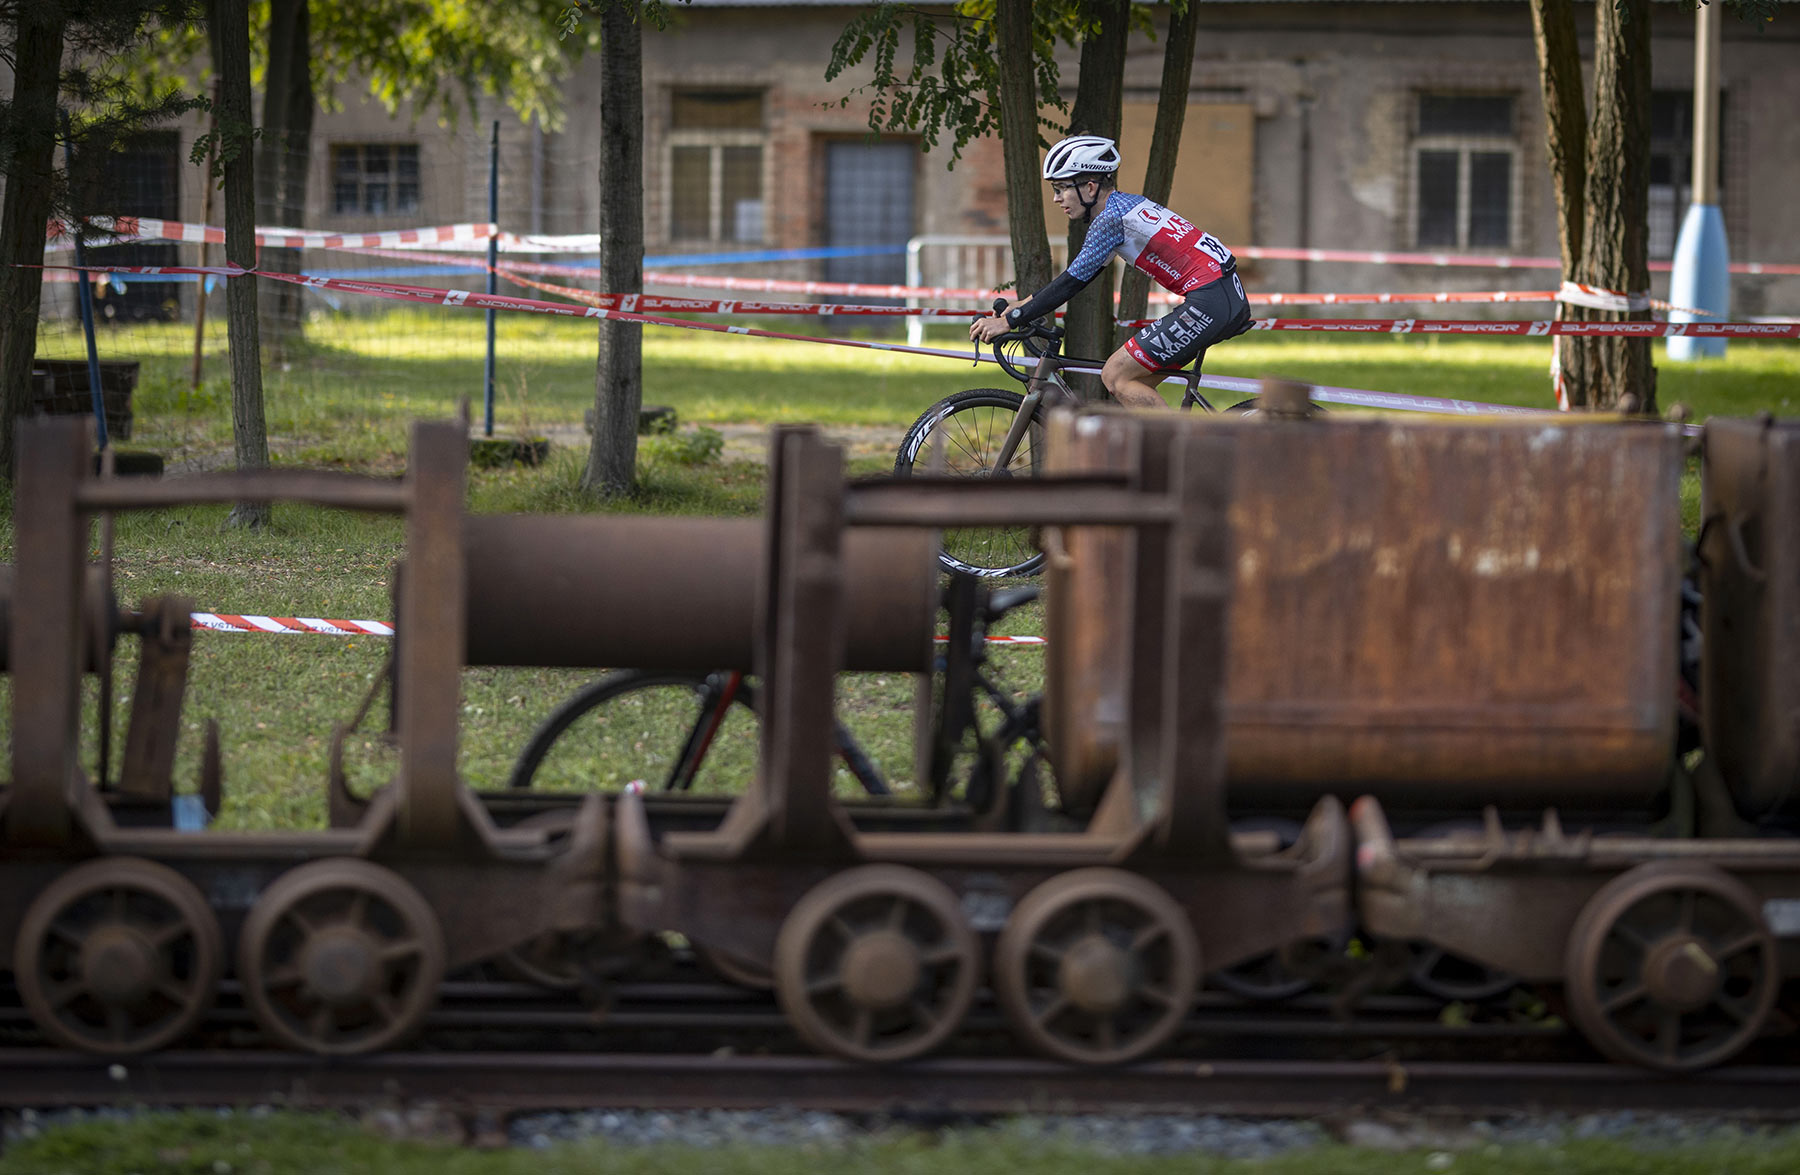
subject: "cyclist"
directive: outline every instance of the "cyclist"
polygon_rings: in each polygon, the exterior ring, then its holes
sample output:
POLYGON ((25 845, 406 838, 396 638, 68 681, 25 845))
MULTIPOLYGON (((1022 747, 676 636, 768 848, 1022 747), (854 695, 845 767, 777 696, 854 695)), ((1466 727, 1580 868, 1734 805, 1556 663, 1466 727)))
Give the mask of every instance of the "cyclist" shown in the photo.
POLYGON ((1047 152, 1042 175, 1051 183, 1053 198, 1071 220, 1080 218, 1089 223, 1084 245, 1067 269, 1029 299, 998 314, 980 317, 971 325, 970 338, 989 342, 1012 328, 1057 309, 1091 281, 1116 252, 1184 301, 1168 314, 1131 337, 1105 363, 1101 381, 1118 402, 1133 407, 1167 407, 1157 390, 1158 373, 1176 370, 1201 357, 1209 346, 1248 330, 1252 316, 1231 252, 1216 238, 1146 197, 1119 192, 1115 187, 1120 155, 1113 139, 1080 133, 1059 141, 1047 152))

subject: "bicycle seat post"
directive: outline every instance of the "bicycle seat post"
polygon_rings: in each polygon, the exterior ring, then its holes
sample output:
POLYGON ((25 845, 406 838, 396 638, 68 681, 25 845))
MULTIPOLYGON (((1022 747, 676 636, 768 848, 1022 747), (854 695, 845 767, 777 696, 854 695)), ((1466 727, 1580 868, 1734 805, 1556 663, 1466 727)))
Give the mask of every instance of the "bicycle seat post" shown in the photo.
POLYGON ((1186 411, 1197 405, 1207 412, 1214 411, 1213 406, 1199 391, 1202 374, 1199 360, 1197 358, 1193 365, 1183 370, 1184 391, 1180 405, 1181 410, 1186 411))

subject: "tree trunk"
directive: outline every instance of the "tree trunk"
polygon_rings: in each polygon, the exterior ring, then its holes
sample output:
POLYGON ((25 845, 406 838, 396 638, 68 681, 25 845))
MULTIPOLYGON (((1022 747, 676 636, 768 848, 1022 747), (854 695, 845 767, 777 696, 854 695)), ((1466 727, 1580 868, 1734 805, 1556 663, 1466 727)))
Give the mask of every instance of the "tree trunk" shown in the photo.
POLYGON ((45 226, 52 208, 58 96, 65 21, 59 6, 25 6, 17 18, 12 104, 15 153, 6 177, 4 208, 0 213, 0 472, 10 481, 14 470, 16 422, 28 410, 41 292, 45 226))
MULTIPOLYGON (((247 269, 256 267, 257 253, 254 236, 255 184, 247 0, 209 0, 208 15, 216 72, 220 81, 220 124, 225 220, 225 254, 228 263, 247 269)), ((270 463, 262 389, 256 277, 248 273, 227 280, 228 341, 232 383, 232 421, 237 469, 244 470, 266 468, 270 463)), ((231 525, 261 527, 270 522, 271 512, 268 502, 243 502, 234 507, 228 520, 231 525)))
MULTIPOLYGON (((1628 294, 1648 291, 1648 180, 1651 49, 1649 0, 1620 0, 1596 5, 1594 111, 1588 137, 1587 205, 1576 281, 1628 294)), ((1655 412, 1655 374, 1648 338, 1586 337, 1570 339, 1562 351, 1582 374, 1581 388, 1570 388, 1570 402, 1608 410, 1655 412)), ((1648 309, 1628 312, 1588 311, 1580 317, 1601 321, 1649 321, 1648 309)))
MULTIPOLYGON (((1165 40, 1165 55, 1152 138, 1141 195, 1166 207, 1170 197, 1175 167, 1188 101, 1201 0, 1189 0, 1172 12, 1165 40)), ((1122 281, 1117 315, 1121 323, 1135 321, 1147 315, 1150 275, 1133 267, 1126 267, 1122 281)), ((1115 334, 1114 345, 1120 345, 1133 332, 1121 326, 1115 334)))
POLYGON ((1582 244, 1586 169, 1586 120, 1582 81, 1582 62, 1572 0, 1531 0, 1531 9, 1546 119, 1546 139, 1558 215, 1559 248, 1565 274, 1573 271, 1582 244))
MULTIPOLYGON (((1561 270, 1565 280, 1573 280, 1582 246, 1586 193, 1586 115, 1583 95, 1581 55, 1572 0, 1530 0, 1546 121, 1546 140, 1556 202, 1561 270)), ((1583 403, 1587 403, 1587 379, 1569 349, 1574 340, 1560 335, 1552 338, 1552 384, 1559 406, 1567 405, 1570 393, 1579 386, 1583 403)), ((1571 317, 1569 304, 1558 302, 1554 313, 1558 322, 1571 317)))
MULTIPOLYGON (((616 2, 605 7, 602 16, 599 207, 600 280, 603 290, 637 294, 643 287, 643 165, 642 34, 635 6, 616 2)), ((641 325, 604 319, 600 321, 593 436, 581 486, 589 494, 608 496, 629 492, 635 480, 638 417, 642 401, 641 325)))
MULTIPOLYGON (((1082 43, 1077 91, 1071 114, 1070 133, 1088 133, 1118 138, 1122 117, 1122 85, 1130 0, 1082 0, 1081 18, 1091 30, 1082 43)), ((1115 310, 1113 269, 1110 263, 1068 304, 1066 354, 1103 359, 1113 351, 1115 310)), ((1086 236, 1087 223, 1080 219, 1071 222, 1068 239, 1068 254, 1071 260, 1077 255, 1086 236)), ((1077 376, 1090 399, 1101 395, 1098 376, 1077 376)))
POLYGON ((1018 296, 1027 296, 1047 284, 1053 275, 1049 244, 1044 225, 1043 185, 1039 160, 1038 116, 1035 85, 1036 65, 1033 50, 1031 0, 997 0, 995 20, 996 45, 1001 65, 999 93, 991 97, 999 109, 1004 168, 1008 193, 1008 215, 1018 296))
MULTIPOLYGON (((256 150, 256 217, 263 223, 303 227, 305 178, 310 161, 310 137, 314 102, 310 76, 309 0, 271 0, 267 41, 267 61, 262 117, 262 134, 256 150)), ((262 337, 278 356, 299 340, 302 332, 301 289, 289 283, 272 282, 260 289, 262 337)), ((264 269, 287 273, 299 273, 299 250, 273 249, 261 259, 264 269)))

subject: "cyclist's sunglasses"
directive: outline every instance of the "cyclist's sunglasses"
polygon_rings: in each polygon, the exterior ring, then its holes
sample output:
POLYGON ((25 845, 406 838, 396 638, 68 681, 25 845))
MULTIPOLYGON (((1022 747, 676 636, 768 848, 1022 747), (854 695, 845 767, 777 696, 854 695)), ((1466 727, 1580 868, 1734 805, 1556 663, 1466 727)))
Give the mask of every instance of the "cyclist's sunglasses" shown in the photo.
POLYGON ((1052 181, 1051 184, 1052 191, 1054 196, 1059 196, 1068 191, 1078 188, 1080 181, 1052 181))

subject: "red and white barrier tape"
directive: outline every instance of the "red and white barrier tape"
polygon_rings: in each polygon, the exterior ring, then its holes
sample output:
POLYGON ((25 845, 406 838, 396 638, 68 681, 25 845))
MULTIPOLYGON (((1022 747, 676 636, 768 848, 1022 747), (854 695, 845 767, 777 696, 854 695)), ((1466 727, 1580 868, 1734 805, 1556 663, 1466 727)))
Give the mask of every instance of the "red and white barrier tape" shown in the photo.
MULTIPOLYGON (((238 633, 249 633, 392 637, 395 633, 395 627, 383 621, 331 619, 195 612, 190 614, 191 627, 196 630, 238 633)), ((987 636, 986 641, 991 644, 1046 645, 1046 639, 1038 636, 987 636)), ((946 634, 933 637, 936 642, 947 643, 949 638, 946 634)))
POLYGON ((1555 296, 1560 302, 1613 312, 1634 312, 1651 308, 1651 300, 1646 292, 1624 293, 1564 280, 1555 296))
MULTIPOLYGON (((403 249, 433 245, 454 251, 484 252, 491 237, 500 252, 593 254, 599 251, 599 234, 544 235, 501 232, 493 223, 473 223, 353 234, 345 234, 262 225, 254 229, 258 245, 294 248, 368 248, 385 247, 403 249)), ((222 227, 156 218, 123 216, 87 218, 90 226, 109 236, 102 244, 119 244, 147 240, 222 243, 226 232, 222 227)), ((47 224, 46 238, 50 248, 72 248, 70 224, 54 219, 47 224)))
MULTIPOLYGON (((471 223, 355 234, 276 228, 258 228, 255 234, 257 246, 338 249, 383 247, 400 248, 409 245, 440 245, 461 242, 484 242, 496 232, 493 224, 471 223)), ((223 244, 225 240, 224 228, 150 218, 96 218, 91 218, 89 224, 110 234, 108 240, 94 244, 121 244, 135 241, 154 240, 223 244)), ((47 251, 74 248, 69 226, 62 221, 51 221, 47 231, 47 251)))
MULTIPOLYGON (((1800 338, 1800 324, 1733 322, 1635 322, 1435 320, 1409 319, 1278 319, 1254 319, 1252 330, 1313 332, 1527 336, 1719 337, 1753 339, 1800 338)), ((852 340, 829 340, 760 330, 743 326, 666 318, 592 306, 582 307, 506 295, 261 271, 260 277, 315 288, 326 288, 415 303, 527 311, 567 317, 613 318, 643 324, 927 354, 947 354, 939 350, 852 340)), ((233 267, 89 266, 89 271, 146 274, 207 274, 229 277, 247 272, 233 267)))
MULTIPOLYGON (((1642 294, 1630 295, 1565 280, 1558 291, 1440 291, 1425 293, 1248 293, 1251 304, 1272 305, 1511 303, 1562 301, 1610 311, 1660 310, 1712 317, 1711 311, 1682 307, 1642 294)), ((770 292, 836 284, 843 289, 816 291, 822 293, 850 294, 871 289, 898 291, 888 295, 945 300, 955 296, 988 300, 998 292, 974 289, 950 290, 942 287, 862 286, 852 283, 761 282, 754 279, 708 279, 703 275, 646 274, 647 284, 654 278, 665 282, 676 277, 700 287, 733 288, 739 280, 770 292)), ((527 273, 592 279, 597 274, 593 268, 535 262, 503 262, 494 271, 504 277, 527 273)), ((466 266, 469 259, 459 255, 376 248, 352 250, 374 256, 466 266)), ((1151 301, 1171 304, 1181 299, 1158 289, 1151 292, 1151 301)), ((916 315, 922 313, 918 308, 886 308, 883 312, 896 315, 916 315)), ((565 287, 537 286, 541 289, 572 296, 565 287)), ((775 310, 762 313, 825 313, 821 311, 775 310)), ((695 312, 727 313, 732 311, 691 308, 695 312)), ((839 309, 838 313, 876 312, 839 309)), ((1155 320, 1143 319, 1138 326, 1155 320)), ((530 285, 524 278, 512 278, 530 285)), ((722 300, 720 306, 734 305, 722 300)), ((987 313, 983 310, 962 313, 987 313)))
MULTIPOLYGON (((1256 319, 1251 330, 1339 333, 1396 333, 1526 336, 1560 335, 1650 337, 1800 338, 1800 324, 1731 322, 1721 323, 1683 322, 1480 321, 1397 319, 1256 319)), ((567 317, 612 318, 644 324, 908 352, 945 354, 936 350, 850 340, 830 340, 765 331, 742 326, 671 319, 594 306, 581 307, 513 296, 261 271, 260 277, 315 288, 326 288, 415 303, 527 311, 567 317)), ((132 274, 207 274, 229 277, 246 273, 234 267, 88 266, 89 271, 132 274)))
POLYGON ((1545 320, 1515 321, 1393 319, 1257 319, 1252 322, 1251 330, 1353 333, 1436 334, 1525 336, 1719 337, 1734 338, 1800 338, 1800 326, 1745 322, 1602 322, 1545 320))
MULTIPOLYGON (((1413 302, 1444 303, 1514 303, 1568 301, 1605 310, 1625 311, 1652 308, 1712 317, 1711 312, 1672 306, 1669 302, 1640 295, 1629 296, 1566 282, 1562 291, 1391 293, 1330 293, 1314 294, 1252 293, 1246 296, 1252 305, 1399 304, 1413 302)), ((927 317, 968 317, 989 312, 984 309, 944 309, 813 303, 786 303, 664 298, 656 295, 623 295, 602 293, 536 281, 519 275, 526 267, 506 264, 495 267, 498 275, 518 284, 557 294, 592 305, 630 309, 621 299, 636 297, 642 309, 661 309, 696 313, 795 314, 821 315, 848 314, 927 317)), ((1122 326, 1140 327, 1158 320, 1147 317, 1122 326)))
POLYGON ((385 622, 372 620, 352 620, 297 617, 275 617, 255 615, 195 612, 190 615, 192 628, 214 631, 355 636, 364 635, 387 637, 394 635, 394 628, 385 622))
MULTIPOLYGON (((1365 263, 1393 265, 1425 265, 1437 267, 1507 268, 1536 268, 1561 269, 1562 264, 1559 258, 1498 255, 1470 255, 1441 253, 1244 246, 1232 249, 1237 257, 1254 259, 1365 263)), ((1800 263, 1777 263, 1746 262, 1730 264, 1731 273, 1758 275, 1800 275, 1800 263)), ((1672 262, 1654 261, 1648 266, 1652 272, 1669 272, 1672 268, 1672 262)))
MULTIPOLYGON (((453 248, 484 248, 486 239, 497 235, 500 251, 596 253, 600 244, 598 234, 547 235, 500 232, 494 223, 430 227, 361 234, 337 234, 277 227, 257 227, 257 243, 276 247, 337 248, 441 244, 453 248)), ((1245 246, 1232 250, 1239 258, 1478 268, 1562 268, 1559 258, 1420 252, 1245 246)), ((147 217, 93 217, 89 224, 119 233, 118 244, 129 240, 224 241, 223 228, 147 217)), ((1800 275, 1800 263, 1739 262, 1729 265, 1730 272, 1755 275, 1800 275)), ((902 290, 906 287, 861 286, 853 290, 824 287, 846 283, 801 283, 809 288, 797 292, 878 296, 909 296, 904 293, 877 293, 877 289, 902 290)), ((69 225, 53 220, 48 223, 46 240, 55 241, 67 237, 69 225)), ((949 291, 917 295, 944 297, 992 296, 993 291, 949 291)), ((686 275, 645 274, 645 280, 666 282, 686 275)), ((1671 262, 1650 262, 1651 271, 1671 271, 1671 262)), ((714 288, 757 288, 794 292, 787 286, 738 287, 727 286, 714 288)), ((710 278, 710 283, 735 279, 710 278)))

